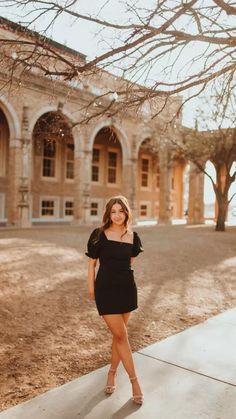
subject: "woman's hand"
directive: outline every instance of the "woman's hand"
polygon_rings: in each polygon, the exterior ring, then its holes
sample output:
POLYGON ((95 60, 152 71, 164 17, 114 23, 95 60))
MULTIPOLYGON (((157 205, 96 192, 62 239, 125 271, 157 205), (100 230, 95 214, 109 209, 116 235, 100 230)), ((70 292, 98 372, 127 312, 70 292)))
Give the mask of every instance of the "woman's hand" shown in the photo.
POLYGON ((95 271, 97 260, 98 259, 95 259, 89 258, 88 271, 88 285, 89 299, 91 300, 95 300, 94 286, 95 282, 95 271))
POLYGON ((89 290, 89 299, 93 301, 95 300, 95 296, 94 289, 90 289, 92 290, 89 290))

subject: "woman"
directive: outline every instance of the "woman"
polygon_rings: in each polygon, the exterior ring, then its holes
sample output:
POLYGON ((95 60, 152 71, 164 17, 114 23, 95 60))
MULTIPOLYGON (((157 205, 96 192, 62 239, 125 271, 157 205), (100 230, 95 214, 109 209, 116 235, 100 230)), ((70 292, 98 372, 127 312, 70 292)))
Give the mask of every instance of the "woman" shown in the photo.
POLYGON ((102 226, 94 230, 91 235, 88 242, 88 250, 86 254, 89 258, 88 277, 88 286, 90 299, 96 301, 98 311, 105 321, 113 336, 112 346, 111 365, 108 375, 105 391, 108 394, 112 394, 115 389, 115 377, 118 365, 121 360, 129 376, 132 386, 133 395, 132 399, 137 405, 142 405, 144 400, 135 370, 132 354, 129 343, 127 332, 127 325, 131 312, 137 308, 137 290, 133 275, 132 265, 136 256, 143 251, 140 239, 137 233, 131 231, 131 211, 127 199, 122 196, 115 196, 110 199, 106 205, 102 226), (97 276, 94 274, 98 258, 100 263, 97 276))

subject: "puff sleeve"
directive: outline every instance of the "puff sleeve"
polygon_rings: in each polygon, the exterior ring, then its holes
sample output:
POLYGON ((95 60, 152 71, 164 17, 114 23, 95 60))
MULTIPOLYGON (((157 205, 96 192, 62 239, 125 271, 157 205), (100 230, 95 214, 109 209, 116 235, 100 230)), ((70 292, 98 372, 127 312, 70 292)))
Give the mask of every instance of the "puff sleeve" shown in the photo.
POLYGON ((87 252, 84 254, 90 258, 95 259, 96 259, 99 257, 100 247, 100 240, 96 241, 94 240, 98 237, 97 236, 98 229, 95 229, 91 234, 88 241, 87 246, 87 252))
POLYGON ((134 257, 138 256, 139 253, 144 251, 144 249, 143 249, 141 241, 137 233, 135 231, 134 234, 134 241, 132 251, 132 257, 134 257))

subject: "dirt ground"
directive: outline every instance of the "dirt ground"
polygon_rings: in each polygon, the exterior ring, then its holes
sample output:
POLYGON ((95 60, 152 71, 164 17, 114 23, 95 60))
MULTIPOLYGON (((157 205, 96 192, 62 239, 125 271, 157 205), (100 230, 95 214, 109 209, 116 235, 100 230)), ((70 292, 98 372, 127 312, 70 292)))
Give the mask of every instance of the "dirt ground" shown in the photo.
MULTIPOLYGON (((111 337, 102 319, 97 313, 94 303, 88 300, 86 283, 87 259, 84 253, 87 239, 91 229, 87 228, 57 227, 48 228, 43 227, 25 230, 0 230, 0 237, 0 369, 0 383, 1 393, 0 408, 4 409, 35 396, 109 363, 111 337)), ((137 350, 185 329, 236 305, 236 227, 229 227, 226 233, 216 233, 211 226, 158 226, 136 228, 142 239, 145 252, 138 257, 135 264, 135 274, 139 295, 139 309, 134 312, 129 324, 129 332, 132 350, 137 350)))

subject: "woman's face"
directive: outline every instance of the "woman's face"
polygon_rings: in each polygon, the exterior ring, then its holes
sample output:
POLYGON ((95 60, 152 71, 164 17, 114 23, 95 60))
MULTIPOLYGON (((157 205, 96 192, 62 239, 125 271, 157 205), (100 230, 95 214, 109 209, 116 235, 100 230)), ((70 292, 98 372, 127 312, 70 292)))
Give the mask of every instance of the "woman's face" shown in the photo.
POLYGON ((112 223, 118 226, 122 226, 124 224, 126 216, 124 210, 123 210, 121 205, 117 203, 116 203, 112 206, 110 216, 112 223))

